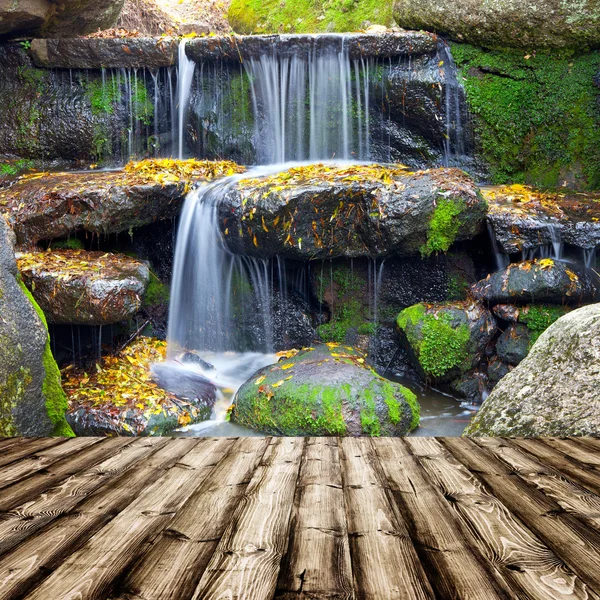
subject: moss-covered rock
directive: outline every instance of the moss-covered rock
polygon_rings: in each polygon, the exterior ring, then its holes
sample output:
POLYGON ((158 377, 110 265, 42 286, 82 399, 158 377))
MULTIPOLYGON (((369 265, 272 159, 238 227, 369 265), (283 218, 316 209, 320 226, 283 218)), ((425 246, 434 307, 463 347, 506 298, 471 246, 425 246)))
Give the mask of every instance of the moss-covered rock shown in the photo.
POLYGON ((452 54, 463 75, 468 104, 474 115, 480 153, 487 163, 494 183, 529 183, 547 188, 558 188, 566 181, 572 188, 591 189, 600 187, 600 104, 594 78, 600 67, 600 52, 577 54, 571 51, 529 52, 508 49, 489 51, 471 46, 453 44, 452 54))
POLYGON ((11 234, 4 220, 0 217, 0 316, 0 413, 0 435, 5 436, 21 435, 30 436, 57 435, 66 436, 73 434, 65 419, 67 401, 61 386, 60 373, 52 355, 47 327, 43 313, 27 289, 19 279, 14 256, 11 234))
POLYGON ((455 381, 480 363, 486 346, 492 339, 496 331, 496 323, 490 311, 478 304, 468 301, 436 304, 417 304, 402 311, 397 318, 397 326, 402 342, 412 359, 414 366, 425 379, 438 383, 450 383, 455 381))
POLYGON ((598 436, 600 432, 600 398, 598 383, 600 379, 600 303, 568 313, 542 334, 526 358, 512 371, 504 377, 486 400, 465 433, 471 435, 516 436, 598 436))
POLYGON ((365 365, 365 356, 351 347, 331 343, 290 353, 277 364, 260 370, 236 392, 232 421, 265 433, 280 435, 336 435, 403 436, 419 425, 419 408, 415 395, 405 387, 382 378, 365 365))
POLYGON ((227 17, 234 32, 242 34, 265 33, 304 33, 327 32, 351 32, 363 29, 370 24, 389 26, 393 24, 392 9, 392 1, 381 2, 376 0, 334 0, 328 1, 316 0, 232 0, 227 17))

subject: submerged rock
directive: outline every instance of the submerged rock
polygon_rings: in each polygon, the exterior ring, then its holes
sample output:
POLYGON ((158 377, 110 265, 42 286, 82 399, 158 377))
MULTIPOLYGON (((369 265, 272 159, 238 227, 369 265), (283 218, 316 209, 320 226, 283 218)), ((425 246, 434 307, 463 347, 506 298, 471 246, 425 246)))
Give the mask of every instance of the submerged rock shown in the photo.
POLYGON ((482 228, 486 205, 472 180, 462 171, 455 169, 437 169, 415 172, 402 167, 316 165, 297 167, 272 176, 242 180, 226 193, 220 206, 220 223, 226 244, 234 252, 261 257, 278 256, 300 259, 347 257, 381 257, 393 254, 403 256, 444 252, 456 241, 474 238, 482 228))
POLYGON ((328 344, 289 353, 278 364, 260 369, 236 394, 232 420, 240 424, 268 434, 283 435, 336 435, 403 436, 419 424, 419 407, 414 394, 405 387, 382 378, 365 365, 365 356, 351 347, 328 344))
POLYGON ((514 185, 495 188, 483 188, 482 192, 489 205, 488 219, 499 247, 504 253, 509 254, 536 249, 541 246, 550 246, 554 243, 569 244, 584 249, 593 249, 600 244, 600 194, 592 192, 580 193, 563 190, 552 192, 543 192, 527 186, 514 185))
POLYGON ((486 47, 557 48, 581 48, 600 46, 600 6, 596 0, 584 0, 580 2, 570 2, 563 0, 538 0, 531 2, 520 0, 500 0, 485 2, 478 0, 464 0, 459 3, 454 0, 395 0, 393 14, 398 25, 412 29, 422 29, 447 35, 454 40, 486 47))
POLYGON ((94 325, 113 324, 133 316, 140 308, 150 275, 146 264, 126 256, 78 250, 55 250, 53 251, 18 255, 18 266, 25 283, 44 312, 49 322, 53 324, 94 325))
POLYGON ((423 378, 435 383, 454 384, 460 389, 460 381, 468 371, 478 366, 484 355, 486 347, 492 339, 497 329, 496 322, 491 312, 479 304, 468 301, 434 304, 418 304, 402 311, 397 318, 397 326, 403 345, 407 350, 416 369, 423 378))
POLYGON ((67 402, 61 386, 60 374, 51 351, 48 332, 43 314, 25 287, 18 280, 18 272, 13 250, 14 239, 4 219, 0 217, 0 436, 22 436, 73 435, 65 419, 67 402))
POLYGON ((124 232, 158 220, 172 218, 178 214, 192 181, 224 176, 244 169, 228 161, 174 161, 166 159, 129 164, 124 171, 75 173, 38 174, 21 178, 8 189, 0 191, 0 211, 6 214, 16 234, 19 244, 34 244, 41 240, 48 240, 67 237, 71 234, 80 231, 101 234, 124 232))
POLYGON ((474 298, 492 305, 508 303, 522 304, 537 303, 562 304, 574 305, 593 302, 600 298, 600 277, 595 271, 567 263, 555 261, 551 259, 542 259, 511 264, 504 270, 492 274, 472 286, 471 291, 474 298))
POLYGON ((545 332, 534 345, 527 358, 509 374, 504 377, 484 403, 465 433, 471 435, 514 436, 598 436, 600 432, 600 396, 599 392, 600 368, 600 304, 595 304, 572 312, 560 319, 545 332))
POLYGON ((519 324, 511 324, 500 336, 496 344, 496 350, 499 358, 503 361, 511 365, 518 365, 528 354, 531 342, 531 333, 527 326, 519 324))

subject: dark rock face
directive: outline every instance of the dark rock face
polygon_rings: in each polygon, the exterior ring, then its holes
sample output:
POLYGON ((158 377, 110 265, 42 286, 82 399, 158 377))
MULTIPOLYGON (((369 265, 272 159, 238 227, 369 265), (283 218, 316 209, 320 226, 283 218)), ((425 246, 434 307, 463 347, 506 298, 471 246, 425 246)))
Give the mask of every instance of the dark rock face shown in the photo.
POLYGON ((565 243, 584 249, 592 249, 600 244, 600 194, 592 192, 581 194, 565 191, 555 193, 543 192, 521 186, 508 186, 497 190, 483 190, 483 194, 488 202, 489 208, 488 220, 493 230, 498 246, 504 253, 509 254, 535 249, 541 246, 549 246, 553 243, 565 243))
POLYGON ((466 435, 517 436, 598 436, 600 429, 600 396, 598 392, 598 383, 600 376, 600 304, 594 304, 572 312, 560 319, 545 332, 534 345, 526 359, 500 382, 485 402, 466 431, 466 435))
POLYGON ((143 263, 125 256, 111 255, 102 252, 62 251, 49 252, 20 255, 18 263, 23 280, 44 312, 50 324, 105 325, 117 323, 131 317, 139 310, 149 279, 149 268, 143 263))
POLYGON ((504 377, 512 370, 511 366, 501 361, 498 357, 494 357, 488 364, 487 373, 488 377, 488 381, 494 386, 504 377))
POLYGON ((88 69, 111 68, 156 68, 174 65, 177 60, 177 44, 175 40, 168 38, 93 38, 89 39, 77 38, 68 39, 36 39, 31 42, 31 53, 35 67, 51 68, 88 69))
POLYGON ((506 269, 490 275, 484 280, 480 281, 471 287, 473 297, 491 305, 507 303, 523 304, 540 303, 575 305, 597 301, 600 297, 600 277, 592 270, 561 262, 556 262, 550 259, 544 259, 512 264, 506 269))
POLYGON ((111 0, 103 2, 95 2, 88 0, 62 0, 57 2, 52 0, 6 0, 0 6, 0 36, 52 37, 72 37, 89 34, 100 29, 108 29, 116 23, 125 0, 111 0))
POLYGON ((511 365, 518 365, 521 361, 525 359, 529 351, 531 340, 531 335, 527 326, 519 324, 511 324, 501 335, 498 340, 496 346, 496 350, 499 358, 503 361, 511 365))
POLYGON ((67 404, 60 382, 60 374, 51 353, 47 329, 36 309, 17 281, 18 272, 13 251, 13 237, 4 219, 0 218, 0 321, 0 435, 5 436, 29 436, 72 435, 64 419, 67 404))
POLYGON ((361 353, 348 347, 331 344, 304 350, 274 365, 260 370, 240 388, 235 397, 235 408, 231 418, 236 422, 263 432, 279 435, 371 435, 398 436, 405 435, 419 423, 419 408, 414 394, 402 386, 384 379, 365 366, 365 358, 361 353))
POLYGON ((412 173, 385 167, 360 167, 346 171, 341 167, 317 166, 306 172, 301 167, 270 177, 244 180, 229 189, 220 206, 220 220, 225 242, 232 251, 258 257, 279 256, 298 259, 399 255, 404 256, 447 250, 454 241, 471 239, 481 230, 486 206, 472 181, 461 170, 441 169, 412 173))
POLYGON ((456 382, 460 383, 468 371, 477 367, 483 359, 487 347, 497 330, 496 322, 490 311, 471 301, 434 304, 418 304, 404 310, 398 315, 397 324, 402 343, 411 358, 413 365, 424 379, 440 384, 449 384, 455 387, 456 382))
POLYGON ((600 47, 600 6, 597 0, 586 0, 576 3, 563 0, 539 0, 534 3, 517 0, 482 2, 478 0, 467 0, 457 3, 452 0, 394 0, 394 17, 399 26, 414 29, 423 29, 447 35, 455 40, 486 47, 561 48, 600 47))
POLYGON ((57 174, 31 180, 21 180, 8 189, 0 192, 0 209, 6 214, 14 229, 19 244, 31 244, 43 240, 64 238, 77 231, 84 231, 100 234, 118 233, 163 219, 170 218, 178 214, 185 197, 185 182, 161 184, 157 182, 139 182, 123 173, 72 173, 57 174))

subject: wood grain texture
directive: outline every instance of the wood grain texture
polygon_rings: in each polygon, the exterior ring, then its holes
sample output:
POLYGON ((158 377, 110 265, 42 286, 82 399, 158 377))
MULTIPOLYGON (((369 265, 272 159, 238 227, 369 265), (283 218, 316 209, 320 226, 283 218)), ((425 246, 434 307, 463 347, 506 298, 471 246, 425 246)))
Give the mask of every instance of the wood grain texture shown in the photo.
POLYGON ((0 457, 0 468, 15 461, 45 449, 65 443, 67 441, 63 438, 17 438, 16 443, 10 444, 0 457))
POLYGON ((33 600, 46 600, 50 598, 57 600, 90 600, 105 598, 116 578, 120 576, 131 562, 137 558, 140 547, 166 525, 222 457, 230 448, 233 442, 229 439, 207 439, 202 440, 162 477, 138 496, 135 503, 121 512, 96 534, 78 551, 73 554, 46 580, 27 597, 33 600))
POLYGON ((389 438, 372 440, 395 503, 404 516, 410 534, 437 597, 488 600, 510 597, 510 588, 492 562, 486 565, 476 542, 453 506, 444 496, 444 488, 431 481, 422 466, 403 441, 389 438))
MULTIPOLYGON (((68 513, 52 522, 50 526, 44 529, 21 544, 11 553, 0 559, 0 599, 4 600, 21 598, 45 578, 69 556, 75 552, 96 532, 129 505, 136 500, 143 490, 150 486, 179 460, 198 444, 198 440, 186 438, 171 441, 148 458, 140 468, 126 470, 112 481, 78 505, 76 510, 68 513)), ((119 465, 103 463, 103 472, 111 473, 109 469, 119 469, 119 465)), ((129 447, 125 447, 116 458, 126 456, 129 447)))
POLYGON ((228 598, 255 600, 271 599, 275 591, 281 559, 287 548, 291 513, 300 463, 305 443, 303 438, 273 438, 249 485, 197 587, 192 598, 205 600, 228 598))
POLYGON ((301 598, 326 598, 332 600, 346 600, 355 599, 342 478, 339 455, 338 438, 309 438, 306 442, 306 449, 303 457, 296 489, 288 550, 283 560, 275 597, 281 600, 291 600, 301 598))
POLYGON ((405 524, 391 504, 384 488, 384 478, 375 452, 369 438, 342 438, 341 443, 341 462, 355 589, 357 597, 364 600, 405 599, 429 599, 435 597, 409 535, 405 524))
POLYGON ((121 598, 138 598, 146 600, 174 600, 191 597, 231 518, 249 482, 269 443, 269 438, 251 438, 239 439, 230 451, 216 467, 167 527, 139 563, 132 568, 117 592, 121 598))
POLYGON ((555 555, 553 559, 548 556, 548 568, 553 564, 557 567, 554 575, 549 576, 547 580, 559 590, 563 589, 569 593, 569 597, 597 597, 592 590, 600 590, 600 572, 597 568, 600 554, 600 538, 597 533, 591 531, 567 513, 555 502, 517 477, 511 476, 511 472, 489 453, 468 439, 461 440, 460 444, 452 438, 444 438, 443 443, 462 464, 476 474, 498 501, 510 506, 510 512, 526 524, 546 548, 555 555))

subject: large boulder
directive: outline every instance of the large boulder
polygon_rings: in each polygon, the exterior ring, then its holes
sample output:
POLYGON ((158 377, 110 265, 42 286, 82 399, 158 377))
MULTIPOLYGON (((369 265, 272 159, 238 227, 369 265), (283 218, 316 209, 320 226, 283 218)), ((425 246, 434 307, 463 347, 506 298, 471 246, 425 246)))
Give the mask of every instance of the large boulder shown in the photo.
POLYGON ((128 256, 78 250, 56 250, 47 252, 38 252, 18 255, 17 262, 23 280, 44 312, 49 322, 53 324, 96 325, 114 324, 133 316, 140 309, 150 275, 147 265, 128 256))
POLYGON ((305 167, 296 167, 271 176, 243 179, 226 192, 219 206, 221 227, 225 242, 233 252, 260 257, 278 256, 296 259, 370 257, 425 255, 447 251, 454 242, 472 238, 481 231, 486 210, 486 204, 472 180, 462 171, 455 169, 437 169, 413 172, 402 166, 359 165, 347 166, 319 164, 305 167))
POLYGON ((496 188, 485 188, 481 190, 489 205, 488 221, 491 225, 497 244, 504 253, 509 254, 537 249, 541 246, 552 247, 553 244, 568 244, 590 251, 600 244, 600 192, 577 193, 564 190, 553 192, 543 192, 527 186, 513 185, 496 188))
POLYGON ((510 373, 503 378, 485 402, 465 433, 471 435, 516 436, 600 436, 600 396, 599 392, 600 372, 600 303, 576 310, 561 318, 540 337, 525 360, 510 373))
POLYGON ((279 435, 336 435, 403 436, 419 424, 419 408, 414 394, 405 387, 382 378, 365 365, 365 355, 349 347, 328 344, 306 349, 296 353, 291 352, 278 363, 260 370, 237 391, 232 421, 265 433, 279 435))
POLYGON ((174 161, 166 159, 155 161, 150 160, 128 165, 124 171, 112 172, 60 173, 25 176, 9 188, 0 191, 0 211, 6 214, 16 234, 19 244, 33 244, 39 241, 63 238, 79 231, 101 234, 124 232, 158 220, 172 218, 178 214, 192 181, 227 175, 242 169, 233 163, 202 161, 174 161))
POLYGON ((538 0, 534 3, 521 0, 464 0, 460 2, 453 0, 395 0, 393 12, 396 21, 402 28, 423 29, 447 35, 453 39, 487 47, 558 48, 595 47, 600 46, 600 2, 596 0, 583 0, 577 3, 566 0, 538 0))
POLYGON ((469 371, 476 368, 482 360, 487 346, 493 338, 497 328, 496 322, 491 312, 481 305, 470 301, 461 301, 436 304, 421 303, 403 310, 397 317, 397 326, 403 346, 407 349, 415 367, 423 378, 437 384, 450 384, 459 391, 462 387, 461 381, 469 371))
POLYGON ((43 313, 20 281, 13 250, 14 239, 4 219, 0 218, 0 436, 28 436, 73 435, 65 419, 67 402, 61 386, 61 377, 51 351, 48 332, 43 313))
POLYGON ((489 275, 486 279, 479 281, 470 288, 474 298, 492 305, 507 303, 521 304, 540 303, 576 305, 593 302, 600 298, 600 276, 593 270, 562 262, 558 262, 551 259, 543 259, 511 264, 505 269, 489 275))
POLYGON ((96 2, 88 0, 1 0, 0 5, 0 37, 7 36, 49 37, 72 37, 89 34, 98 30, 110 28, 116 23, 125 0, 110 0, 102 2, 96 2))

